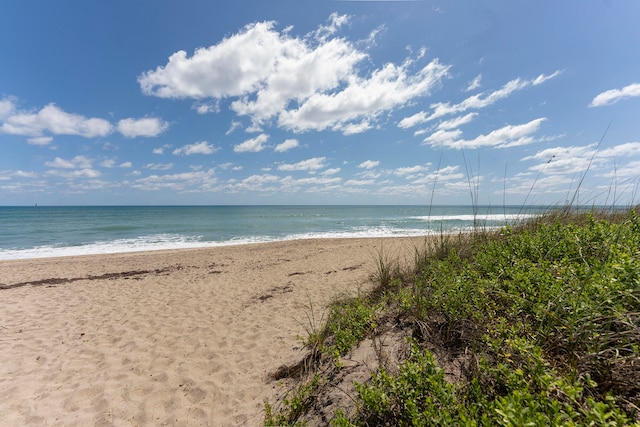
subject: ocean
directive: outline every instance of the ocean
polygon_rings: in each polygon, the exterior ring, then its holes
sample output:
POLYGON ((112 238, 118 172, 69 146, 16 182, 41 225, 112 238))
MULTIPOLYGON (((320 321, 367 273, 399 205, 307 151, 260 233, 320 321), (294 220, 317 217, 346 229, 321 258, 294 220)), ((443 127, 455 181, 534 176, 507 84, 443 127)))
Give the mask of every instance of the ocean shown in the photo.
POLYGON ((313 206, 105 206, 53 207, 33 206, 29 207, 0 207, 0 260, 39 258, 78 255, 116 253, 153 250, 206 247, 314 238, 338 238, 414 236, 471 229, 475 226, 498 227, 525 219, 548 210, 540 207, 504 206, 497 207, 479 206, 313 206))

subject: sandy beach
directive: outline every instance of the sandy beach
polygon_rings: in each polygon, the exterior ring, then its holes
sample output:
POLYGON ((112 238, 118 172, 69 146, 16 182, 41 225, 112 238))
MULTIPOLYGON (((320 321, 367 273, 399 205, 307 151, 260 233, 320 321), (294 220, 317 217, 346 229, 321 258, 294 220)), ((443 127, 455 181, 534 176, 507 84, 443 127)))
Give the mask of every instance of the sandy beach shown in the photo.
POLYGON ((282 364, 294 362, 304 354, 299 336, 304 336, 312 313, 319 322, 325 307, 335 298, 367 289, 381 249, 386 257, 412 258, 414 247, 425 239, 380 238, 372 239, 319 239, 199 249, 9 261, 0 261, 0 419, 5 426, 166 425, 262 425, 264 402, 272 399, 282 390, 267 376, 282 364))

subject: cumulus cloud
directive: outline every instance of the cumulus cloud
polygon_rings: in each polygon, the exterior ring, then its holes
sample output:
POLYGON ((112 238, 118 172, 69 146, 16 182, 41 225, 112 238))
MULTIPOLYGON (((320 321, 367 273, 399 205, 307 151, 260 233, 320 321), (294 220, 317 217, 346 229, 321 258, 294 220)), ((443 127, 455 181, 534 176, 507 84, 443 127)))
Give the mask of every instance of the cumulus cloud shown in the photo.
POLYGON ((544 172, 548 174, 574 174, 583 172, 589 168, 590 161, 595 153, 596 144, 592 144, 585 146, 555 147, 545 149, 538 152, 534 155, 525 157, 521 160, 536 160, 541 162, 529 168, 530 170, 544 172))
POLYGON ((197 154, 201 154, 206 155, 215 153, 219 149, 206 141, 201 141, 196 143, 192 144, 185 145, 174 150, 172 154, 175 155, 183 155, 185 156, 197 154))
POLYGON ((114 159, 106 159, 100 163, 100 166, 107 168, 112 168, 116 166, 116 160, 114 159))
POLYGON ((342 90, 330 93, 317 93, 308 98, 299 108, 284 111, 280 114, 278 123, 285 128, 298 132, 310 130, 323 130, 328 128, 349 134, 361 132, 370 128, 369 123, 375 121, 379 114, 404 105, 416 97, 428 95, 433 87, 448 73, 448 67, 440 64, 438 60, 433 60, 415 74, 410 74, 411 60, 401 65, 387 64, 382 68, 374 71, 369 78, 353 80, 347 87, 342 90))
POLYGON ((395 169, 393 172, 396 175, 402 176, 409 175, 414 175, 425 171, 429 168, 428 167, 420 165, 415 166, 403 167, 395 169))
POLYGON ((265 134, 261 134, 256 137, 249 139, 240 144, 236 145, 234 148, 234 152, 240 153, 243 152, 259 152, 265 149, 265 144, 269 137, 270 136, 265 134))
POLYGON ((133 138, 141 136, 148 137, 155 137, 162 133, 170 126, 165 122, 158 118, 148 117, 150 118, 135 119, 131 118, 123 119, 118 122, 117 129, 122 135, 128 138, 133 138))
POLYGON ((13 108, 7 106, 1 107, 4 111, 4 117, 0 116, 2 123, 0 127, 0 131, 6 133, 10 134, 34 137, 44 136, 45 132, 55 135, 76 135, 89 138, 109 135, 112 130, 112 125, 106 120, 98 118, 88 118, 82 115, 67 113, 52 103, 47 105, 37 112, 31 112, 17 111, 13 108))
MULTIPOLYGON (((553 147, 542 150, 531 156, 524 157, 522 161, 533 160, 539 161, 539 163, 529 168, 530 170, 542 172, 546 174, 580 174, 589 169, 598 169, 609 164, 609 159, 626 159, 632 156, 636 156, 640 154, 640 142, 628 142, 604 149, 598 151, 595 143, 583 146, 553 147)), ((623 164, 622 169, 627 168, 623 164)))
POLYGON ((492 105, 498 101, 506 98, 516 92, 531 86, 541 84, 561 74, 561 71, 557 71, 549 75, 542 74, 534 79, 524 79, 518 78, 510 81, 497 90, 487 93, 481 93, 469 97, 457 104, 443 103, 436 103, 431 105, 432 113, 421 111, 403 119, 398 123, 398 127, 405 129, 440 118, 441 117, 452 114, 459 114, 472 109, 481 109, 492 105))
POLYGON ((95 117, 91 118, 78 114, 68 113, 53 103, 49 104, 37 111, 26 111, 16 109, 14 101, 10 98, 0 99, 0 132, 10 134, 30 137, 28 143, 36 145, 49 145, 53 139, 51 135, 73 135, 87 138, 104 137, 116 130, 126 137, 134 138, 140 136, 156 136, 168 129, 168 123, 156 118, 131 119, 131 118, 120 120, 115 127, 107 120, 95 117))
POLYGON ((185 51, 174 52, 165 65, 144 73, 137 79, 144 94, 166 98, 221 99, 232 97, 231 107, 238 115, 251 117, 251 129, 260 129, 262 124, 272 120, 283 128, 297 132, 329 129, 349 134, 363 132, 371 128, 381 112, 402 107, 417 97, 426 96, 437 83, 448 74, 449 67, 435 59, 426 65, 419 65, 423 55, 398 65, 389 63, 380 68, 367 71, 367 67, 360 66, 369 58, 368 53, 357 46, 367 46, 335 35, 348 21, 348 16, 332 14, 327 24, 301 37, 291 36, 291 27, 278 32, 273 21, 252 23, 214 45, 198 49, 189 57, 185 51))
POLYGON ((204 102, 205 103, 200 103, 194 104, 192 108, 199 114, 219 113, 220 111, 220 107, 219 102, 212 103, 208 103, 204 102))
POLYGON ((322 172, 322 175, 328 176, 329 175, 333 175, 340 172, 341 170, 341 168, 331 168, 322 172))
POLYGON ((363 162, 358 165, 358 168, 369 169, 371 169, 377 167, 380 163, 381 162, 377 161, 368 160, 363 162))
POLYGON ((0 100, 0 120, 4 120, 7 117, 11 116, 15 110, 15 106, 14 102, 12 98, 5 98, 0 100))
POLYGON ((57 157, 52 161, 44 162, 46 167, 53 168, 44 173, 46 174, 44 175, 61 177, 66 179, 83 178, 96 178, 100 176, 100 172, 92 168, 93 160, 85 156, 76 156, 69 160, 57 157))
POLYGON ((299 143, 297 139, 287 139, 282 143, 277 145, 274 149, 275 152, 285 152, 291 149, 295 148, 299 146, 299 143))
POLYGON ((439 146, 457 149, 470 149, 482 147, 486 147, 505 148, 529 144, 535 141, 532 135, 537 132, 545 118, 539 118, 526 123, 518 125, 508 125, 492 131, 485 135, 480 135, 473 139, 467 140, 461 138, 462 134, 461 130, 448 131, 450 130, 439 130, 424 139, 423 143, 438 147, 439 146))
POLYGON ((181 173, 162 175, 153 175, 135 180, 129 184, 133 188, 149 191, 166 190, 172 190, 180 192, 187 191, 204 191, 211 190, 217 182, 213 168, 208 170, 187 172, 181 173))
POLYGON ((432 184, 436 181, 441 182, 446 182, 450 186, 452 181, 458 181, 463 179, 465 175, 460 172, 460 168, 459 164, 454 166, 446 166, 439 169, 428 174, 423 174, 422 176, 418 176, 414 177, 412 183, 421 185, 428 184, 432 184))
POLYGON ((283 164, 279 165, 277 169, 281 171, 315 171, 324 168, 326 159, 325 157, 315 157, 317 158, 312 158, 295 163, 291 164, 283 164))
POLYGON ((614 89, 608 90, 599 94, 594 98, 589 106, 592 107, 605 106, 610 105, 627 98, 640 96, 640 83, 634 83, 619 89, 614 89))
POLYGON ((68 161, 57 156, 53 161, 45 162, 45 166, 55 168, 67 169, 82 168, 91 168, 93 161, 85 156, 76 156, 68 161))
POLYGON ((172 147, 172 145, 168 144, 164 144, 163 146, 154 148, 152 151, 153 154, 157 154, 162 155, 166 149, 168 149, 172 147))

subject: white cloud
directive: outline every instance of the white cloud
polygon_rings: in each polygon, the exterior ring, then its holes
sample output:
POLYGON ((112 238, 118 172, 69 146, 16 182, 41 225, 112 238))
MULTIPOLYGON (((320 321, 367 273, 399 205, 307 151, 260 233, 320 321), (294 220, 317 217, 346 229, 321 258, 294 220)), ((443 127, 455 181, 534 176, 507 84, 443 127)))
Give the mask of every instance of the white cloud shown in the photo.
POLYGON ((3 108, 5 116, 2 120, 0 131, 9 134, 37 137, 43 136, 46 133, 57 135, 76 135, 90 138, 108 135, 112 130, 112 125, 106 120, 98 118, 90 118, 80 115, 67 113, 55 105, 51 103, 41 109, 37 112, 18 112, 8 108, 5 104, 3 108))
POLYGON ((84 178, 96 178, 102 175, 99 171, 89 168, 84 169, 66 170, 56 169, 45 172, 46 175, 51 176, 56 176, 67 179, 84 178))
POLYGON ((329 175, 333 175, 340 172, 341 170, 341 168, 330 168, 332 169, 328 169, 322 172, 322 175, 328 176, 329 175))
POLYGON ((33 172, 26 172, 21 170, 17 170, 13 175, 16 177, 23 178, 36 178, 37 176, 37 174, 33 172))
POLYGON ((443 121, 438 125, 438 129, 447 130, 456 128, 464 124, 471 122, 479 113, 468 113, 468 114, 448 120, 443 121))
POLYGON ((116 160, 114 159, 106 159, 100 163, 100 166, 108 168, 112 168, 115 167, 116 163, 116 160))
POLYGON ((107 168, 113 168, 117 167, 122 168, 131 168, 133 163, 129 162, 123 162, 119 164, 118 165, 115 159, 106 159, 100 163, 100 166, 107 168))
POLYGON ((428 113, 423 111, 414 114, 408 117, 403 118, 398 124, 398 127, 405 129, 407 129, 423 123, 427 122, 429 117, 428 113))
POLYGON ((626 157, 634 155, 640 155, 640 142, 628 142, 609 148, 603 149, 598 152, 598 156, 607 157, 626 157))
POLYGON ((337 37, 336 32, 349 20, 345 15, 332 14, 327 24, 301 37, 292 37, 290 27, 278 33, 273 22, 261 22, 248 25, 238 32, 209 47, 197 49, 190 58, 184 50, 173 53, 166 64, 139 76, 138 80, 144 94, 168 98, 221 99, 235 97, 230 106, 238 115, 251 117, 251 129, 257 130, 268 121, 274 120, 280 127, 298 132, 329 129, 349 134, 363 132, 373 127, 376 119, 382 112, 402 107, 415 98, 428 95, 433 87, 448 74, 449 67, 434 60, 414 72, 415 61, 422 60, 423 52, 414 60, 408 59, 399 65, 389 63, 364 75, 366 68, 358 66, 368 58, 368 54, 346 38, 337 37))
POLYGON ((76 156, 69 160, 57 157, 51 162, 44 162, 46 167, 53 168, 44 173, 48 176, 56 176, 67 179, 82 178, 96 178, 100 176, 100 172, 92 168, 92 159, 82 156, 76 156))
POLYGON ((492 131, 486 135, 480 135, 471 140, 460 139, 462 132, 459 130, 452 131, 442 130, 438 130, 428 137, 424 139, 424 143, 437 147, 440 146, 457 149, 470 149, 484 147, 506 148, 524 145, 534 142, 533 134, 538 131, 541 124, 547 118, 539 118, 520 125, 508 125, 492 131))
POLYGON ((442 183, 444 182, 449 183, 452 181, 456 181, 464 179, 464 173, 459 172, 460 166, 456 165, 454 166, 449 166, 443 167, 438 170, 432 172, 421 177, 418 177, 411 182, 414 184, 432 184, 436 181, 442 183))
POLYGON ((275 152, 285 152, 291 149, 295 148, 299 146, 299 141, 296 139, 287 139, 282 143, 277 145, 274 149, 275 152))
MULTIPOLYGON (((77 114, 68 113, 52 103, 47 105, 38 111, 17 111, 12 99, 2 99, 0 103, 0 132, 16 135, 29 136, 28 143, 36 145, 47 145, 53 141, 51 135, 74 135, 88 138, 103 137, 113 133, 114 127, 108 120, 98 118, 90 118, 77 114)), ((168 129, 168 123, 156 118, 130 119, 120 120, 115 128, 126 137, 149 136, 156 136, 168 129)))
POLYGON ((243 180, 243 183, 248 184, 259 184, 272 183, 280 181, 280 177, 279 177, 275 175, 268 174, 264 175, 252 175, 248 177, 243 180))
POLYGON ((631 156, 636 156, 640 154, 640 142, 630 142, 597 151, 597 144, 591 144, 583 146, 553 147, 542 150, 531 156, 524 157, 522 161, 533 160, 537 160, 539 163, 529 168, 530 170, 543 172, 546 174, 578 174, 583 173, 589 169, 596 170, 610 167, 610 159, 615 159, 617 163, 621 165, 621 170, 628 171, 628 165, 620 164, 631 156))
POLYGON ((285 35, 281 36, 273 28, 275 23, 271 21, 247 25, 243 30, 208 48, 197 48, 192 57, 188 57, 186 52, 182 50, 170 55, 167 65, 158 67, 153 71, 148 71, 139 76, 138 81, 144 94, 166 98, 221 98, 231 96, 241 96, 256 91, 262 83, 276 67, 277 59, 287 48, 295 49, 296 40, 288 44, 289 38, 285 35))
POLYGON ((538 152, 534 155, 525 157, 521 160, 538 160, 540 163, 529 168, 530 170, 544 172, 547 174, 575 174, 583 172, 589 168, 590 160, 595 153, 595 144, 591 144, 586 146, 554 147, 545 149, 538 152))
POLYGON ((230 128, 229 128, 225 134, 225 135, 229 135, 241 126, 241 122, 237 121, 232 121, 230 128))
POLYGON ((206 155, 215 153, 219 149, 214 146, 210 144, 206 141, 202 141, 193 144, 189 144, 176 149, 171 153, 174 155, 182 155, 186 156, 190 155, 199 154, 206 155))
POLYGON ((157 118, 150 117, 148 118, 136 119, 128 118, 119 121, 117 127, 118 131, 127 138, 133 138, 141 136, 148 137, 155 137, 162 133, 170 126, 165 122, 157 118))
POLYGON ((556 71, 550 75, 546 75, 542 74, 535 78, 532 83, 535 86, 539 85, 551 79, 556 77, 561 74, 562 74, 562 70, 558 70, 556 71))
POLYGON ((469 84, 465 90, 467 92, 472 91, 480 87, 481 87, 482 74, 480 74, 474 78, 469 84))
POLYGON ((433 87, 448 74, 448 67, 440 64, 438 60, 434 60, 414 75, 410 74, 411 61, 406 61, 403 65, 386 64, 383 68, 375 70, 368 79, 356 78, 344 89, 333 93, 316 93, 310 97, 297 109, 282 111, 277 122, 283 127, 298 132, 313 130, 321 131, 328 128, 349 133, 354 133, 368 129, 370 124, 382 112, 403 106, 415 98, 428 95, 433 87), (360 122, 354 127, 355 121, 360 122))
POLYGON ((398 123, 398 127, 405 129, 451 114, 459 114, 467 111, 471 109, 479 109, 487 107, 502 99, 506 98, 515 92, 522 90, 533 85, 538 85, 561 74, 561 71, 557 71, 549 75, 540 74, 536 79, 526 80, 519 78, 510 81, 504 85, 499 89, 489 93, 481 93, 469 97, 457 104, 443 103, 437 103, 430 105, 434 112, 430 113, 422 111, 403 119, 398 123))
POLYGON ((358 168, 369 169, 371 169, 376 167, 381 163, 378 161, 367 160, 358 165, 358 168))
POLYGON ((632 161, 627 164, 622 166, 618 166, 614 168, 609 172, 605 173, 604 176, 613 178, 613 177, 622 179, 627 177, 632 178, 633 182, 634 189, 635 189, 637 180, 638 172, 640 169, 640 160, 635 160, 637 161, 632 161))
POLYGON ((345 182, 345 185, 350 186, 364 186, 371 185, 375 184, 375 180, 358 180, 352 179, 345 182))
POLYGON ((249 139, 240 144, 234 146, 234 152, 240 153, 243 152, 259 152, 265 149, 264 145, 270 136, 266 134, 261 134, 256 137, 249 139))
POLYGON ((163 146, 154 148, 152 151, 153 154, 157 154, 161 155, 164 154, 165 149, 167 149, 171 148, 171 145, 169 144, 164 144, 163 146))
POLYGON ((129 184, 133 188, 150 191, 165 190, 167 189, 181 192, 190 191, 207 191, 213 189, 217 181, 215 174, 213 169, 203 171, 196 171, 163 175, 153 175, 143 178, 137 179, 129 184))
POLYGON ((144 168, 152 170, 168 170, 172 168, 173 168, 173 163, 149 163, 144 166, 144 168))
POLYGON ((10 116, 14 113, 15 109, 15 105, 13 99, 11 98, 5 98, 0 100, 0 120, 4 120, 5 118, 10 116))
POLYGON ((192 107, 197 113, 202 115, 212 113, 219 113, 220 111, 220 107, 219 102, 212 103, 208 103, 204 102, 202 103, 198 103, 193 105, 192 107))
POLYGON ((45 166, 55 168, 67 169, 84 168, 92 168, 92 160, 84 156, 76 156, 70 160, 66 160, 59 157, 57 157, 51 162, 45 162, 45 166))
POLYGON ((48 136, 43 136, 39 137, 28 138, 26 143, 33 145, 37 145, 42 146, 49 145, 53 140, 53 138, 48 136))
POLYGON ((407 175, 412 175, 426 171, 428 167, 420 165, 415 166, 397 168, 392 172, 396 175, 402 176, 407 175))
POLYGON ((634 83, 619 89, 614 89, 608 90, 599 94, 594 98, 589 106, 594 107, 610 105, 627 98, 640 96, 640 83, 634 83))
POLYGON ((313 171, 321 169, 325 167, 325 157, 315 157, 317 158, 312 158, 299 162, 292 164, 282 164, 277 167, 278 170, 285 171, 313 171))
POLYGON ((306 177, 308 178, 303 178, 295 180, 295 184, 300 185, 321 185, 336 184, 342 181, 342 179, 338 177, 333 178, 323 177, 306 177))

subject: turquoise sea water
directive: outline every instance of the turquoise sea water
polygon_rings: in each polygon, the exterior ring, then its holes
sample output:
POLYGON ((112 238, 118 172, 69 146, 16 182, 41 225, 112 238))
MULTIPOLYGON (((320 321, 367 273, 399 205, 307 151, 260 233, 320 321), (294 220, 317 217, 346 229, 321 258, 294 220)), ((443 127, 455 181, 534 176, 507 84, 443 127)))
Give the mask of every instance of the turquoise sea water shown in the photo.
POLYGON ((84 207, 0 207, 0 260, 125 252, 166 249, 203 247, 311 238, 412 236, 469 229, 477 225, 489 227, 501 226, 543 212, 544 208, 515 206, 510 207, 430 206, 106 206, 84 207))

